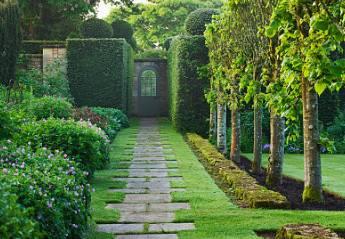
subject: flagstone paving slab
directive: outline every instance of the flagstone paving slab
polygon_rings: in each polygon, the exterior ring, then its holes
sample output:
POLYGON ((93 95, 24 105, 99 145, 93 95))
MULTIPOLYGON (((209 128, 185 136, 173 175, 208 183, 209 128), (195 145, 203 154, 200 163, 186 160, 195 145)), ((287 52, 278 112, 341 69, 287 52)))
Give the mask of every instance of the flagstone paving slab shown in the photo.
POLYGON ((119 235, 115 238, 120 239, 178 239, 177 235, 175 234, 147 234, 145 235, 119 235))
POLYGON ((160 233, 184 231, 191 230, 195 230, 195 228, 194 223, 161 223, 159 224, 150 224, 149 227, 148 231, 151 232, 160 233))
POLYGON ((125 195, 123 203, 113 204, 107 204, 106 208, 112 210, 118 210, 120 214, 119 222, 115 224, 98 224, 97 231, 115 234, 117 239, 176 239, 179 237, 174 232, 189 230, 195 230, 194 223, 174 223, 175 219, 175 212, 179 210, 187 210, 191 209, 189 203, 173 203, 170 193, 175 192, 185 192, 186 188, 171 188, 171 182, 183 182, 183 178, 178 175, 178 168, 174 153, 169 144, 165 143, 164 140, 169 135, 162 136, 159 131, 156 120, 152 119, 142 119, 139 133, 135 136, 136 142, 132 141, 127 144, 135 147, 126 149, 124 155, 130 160, 117 162, 115 173, 128 173, 129 177, 113 177, 113 181, 121 181, 126 182, 126 188, 121 189, 115 188, 108 188, 112 192, 123 192, 125 195), (174 176, 169 176, 172 172, 174 176))
POLYGON ((97 226, 97 231, 101 232, 110 233, 124 234, 129 233, 140 233, 144 231, 144 224, 139 224, 135 223, 137 224, 101 224, 97 226))
POLYGON ((175 219, 175 213, 169 212, 122 212, 120 218, 120 222, 132 223, 136 222, 143 223, 150 223, 169 222, 173 222, 175 219))
POLYGON ((124 201, 124 203, 143 203, 141 202, 153 203, 157 202, 158 203, 162 203, 171 202, 172 198, 170 194, 130 194, 126 194, 124 201))

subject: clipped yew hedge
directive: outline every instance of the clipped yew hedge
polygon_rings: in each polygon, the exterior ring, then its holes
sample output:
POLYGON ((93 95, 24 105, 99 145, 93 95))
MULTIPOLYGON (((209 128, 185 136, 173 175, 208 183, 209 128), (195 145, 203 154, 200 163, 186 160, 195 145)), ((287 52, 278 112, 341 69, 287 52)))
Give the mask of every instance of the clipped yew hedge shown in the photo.
POLYGON ((71 92, 77 106, 116 108, 128 113, 130 103, 129 98, 130 98, 132 74, 134 61, 133 60, 132 50, 128 43, 123 39, 69 39, 67 42, 67 58, 68 62, 67 71, 67 76, 69 81, 71 92))
POLYGON ((209 63, 208 50, 205 45, 205 40, 203 36, 181 36, 179 37, 175 37, 170 46, 168 57, 169 98, 170 117, 175 128, 181 132, 193 132, 206 136, 208 129, 208 124, 209 106, 206 101, 204 94, 209 85, 209 80, 207 76, 199 76, 199 69, 209 63))
POLYGON ((236 164, 229 160, 226 160, 222 154, 217 151, 215 147, 208 142, 208 140, 204 139, 198 135, 189 133, 186 136, 187 141, 200 155, 213 170, 232 188, 237 199, 241 200, 251 208, 289 208, 290 205, 286 197, 277 192, 272 191, 258 184, 256 180, 239 168, 236 164))
POLYGON ((21 53, 26 54, 43 54, 43 48, 51 46, 54 46, 65 47, 66 43, 65 41, 51 40, 25 40, 22 42, 21 53))

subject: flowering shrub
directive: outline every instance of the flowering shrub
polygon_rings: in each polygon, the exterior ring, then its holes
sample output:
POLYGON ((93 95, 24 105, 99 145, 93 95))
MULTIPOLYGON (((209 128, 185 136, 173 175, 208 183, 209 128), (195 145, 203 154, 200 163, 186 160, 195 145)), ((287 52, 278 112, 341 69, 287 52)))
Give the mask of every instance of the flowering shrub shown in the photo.
POLYGON ((31 208, 33 212, 33 219, 38 222, 41 230, 46 236, 46 238, 81 238, 88 228, 90 198, 90 186, 87 182, 85 175, 78 167, 77 163, 69 159, 68 155, 64 155, 57 151, 53 152, 45 148, 37 149, 36 153, 28 146, 24 146, 18 147, 9 141, 0 145, 0 184, 9 185, 10 191, 18 196, 17 202, 26 208, 31 208))
POLYGON ((109 158, 109 141, 106 135, 101 129, 94 126, 89 122, 82 121, 80 122, 76 122, 72 120, 66 120, 50 118, 48 120, 44 120, 23 124, 21 127, 20 133, 16 134, 15 139, 20 145, 25 145, 29 143, 35 148, 47 147, 52 150, 59 150, 72 157, 72 159, 79 163, 81 169, 88 172, 90 178, 94 171, 105 166, 109 158))
POLYGON ((70 103, 62 98, 58 98, 49 96, 45 96, 45 97, 33 99, 31 102, 27 102, 27 104, 25 107, 26 111, 30 114, 34 116, 39 120, 42 119, 46 119, 50 117, 59 118, 64 118, 66 119, 71 117, 72 115, 72 111, 73 107, 72 107, 71 103, 70 103))
POLYGON ((129 127, 129 121, 127 116, 120 110, 112 108, 108 108, 94 107, 93 109, 92 107, 92 112, 96 113, 102 117, 107 119, 108 123, 107 127, 103 129, 106 132, 110 139, 114 139, 119 131, 122 129, 120 128, 125 128, 129 127))
POLYGON ((22 208, 20 204, 17 203, 17 195, 10 193, 10 189, 9 185, 0 184, 0 237, 3 239, 19 238, 24 239, 38 238, 42 238, 37 224, 31 217, 30 210, 22 208))

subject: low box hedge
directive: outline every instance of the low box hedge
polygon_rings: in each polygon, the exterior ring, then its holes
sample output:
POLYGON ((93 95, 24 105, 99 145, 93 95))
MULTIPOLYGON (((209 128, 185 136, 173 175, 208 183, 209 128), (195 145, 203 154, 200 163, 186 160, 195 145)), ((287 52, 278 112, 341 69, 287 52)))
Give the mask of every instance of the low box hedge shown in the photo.
POLYGON ((236 164, 229 160, 226 160, 224 156, 216 150, 216 148, 205 139, 198 135, 189 133, 186 137, 187 142, 191 145, 193 149, 197 151, 200 155, 211 167, 229 186, 233 188, 236 199, 243 200, 250 208, 289 208, 290 205, 286 197, 277 192, 272 191, 258 184, 256 180, 239 168, 236 164))
POLYGON ((318 224, 289 224, 284 226, 278 231, 278 232, 275 238, 278 239, 315 239, 319 238, 326 239, 336 239, 341 238, 334 232, 333 231, 318 224))

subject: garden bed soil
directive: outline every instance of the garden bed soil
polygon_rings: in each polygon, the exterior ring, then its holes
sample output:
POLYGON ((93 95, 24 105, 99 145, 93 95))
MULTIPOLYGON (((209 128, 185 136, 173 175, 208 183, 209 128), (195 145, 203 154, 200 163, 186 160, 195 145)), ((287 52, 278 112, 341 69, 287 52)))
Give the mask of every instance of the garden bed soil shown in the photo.
MULTIPOLYGON (((274 231, 255 231, 256 235, 261 238, 268 239, 275 239, 276 236, 276 232, 274 231)), ((341 238, 345 238, 345 231, 335 231, 338 235, 341 238)))
POLYGON ((267 188, 280 193, 288 199, 291 204, 291 209, 302 210, 317 210, 340 211, 345 211, 345 198, 330 192, 324 191, 324 196, 325 202, 321 204, 311 203, 305 205, 302 201, 302 195, 304 187, 304 184, 302 180, 295 179, 290 177, 284 176, 282 184, 278 187, 268 187, 265 182, 266 176, 266 170, 262 168, 262 173, 258 174, 253 174, 251 170, 252 162, 247 158, 242 156, 241 161, 238 165, 241 169, 245 171, 257 180, 260 185, 267 187, 267 188))

